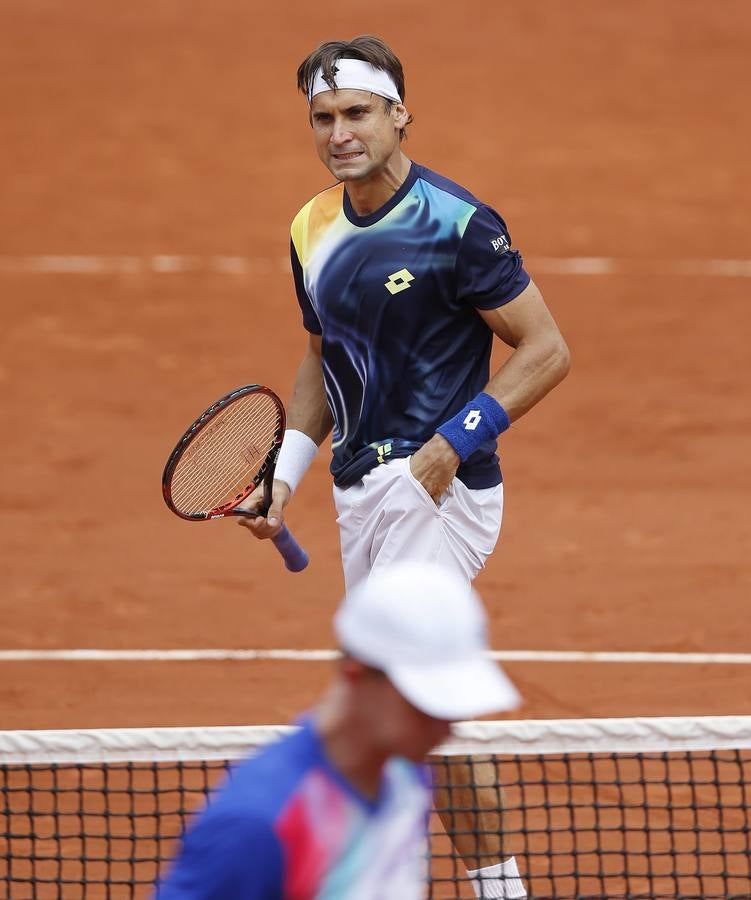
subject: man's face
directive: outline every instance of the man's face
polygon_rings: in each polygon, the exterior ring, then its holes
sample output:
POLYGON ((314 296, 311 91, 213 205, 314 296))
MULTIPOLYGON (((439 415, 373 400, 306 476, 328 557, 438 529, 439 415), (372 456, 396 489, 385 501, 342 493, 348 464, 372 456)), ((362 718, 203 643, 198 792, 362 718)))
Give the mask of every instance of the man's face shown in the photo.
POLYGON ((403 697, 391 682, 383 673, 370 670, 361 685, 361 709, 367 712, 368 728, 372 729, 371 738, 381 751, 389 755, 397 755, 421 763, 427 754, 450 734, 450 722, 430 716, 419 710, 403 697))
POLYGON ((395 104, 389 110, 383 98, 365 91, 348 89, 321 92, 312 99, 310 115, 317 152, 322 161, 337 180, 346 182, 367 179, 378 174, 399 151, 399 130, 407 124, 408 114, 403 105, 395 104))

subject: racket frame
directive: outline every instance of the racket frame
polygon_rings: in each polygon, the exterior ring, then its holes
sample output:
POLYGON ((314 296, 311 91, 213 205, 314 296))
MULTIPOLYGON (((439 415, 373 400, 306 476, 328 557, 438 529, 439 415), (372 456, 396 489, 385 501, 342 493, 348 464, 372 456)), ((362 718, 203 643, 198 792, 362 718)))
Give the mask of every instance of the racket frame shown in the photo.
POLYGON ((188 428, 178 442, 168 459, 162 477, 162 491, 165 502, 172 512, 184 520, 193 521, 203 521, 230 516, 243 516, 252 518, 265 514, 271 503, 271 490, 276 459, 282 442, 286 425, 286 413, 283 405, 276 393, 264 385, 250 384, 238 388, 221 397, 205 410, 188 428), (197 435, 222 411, 238 399, 255 393, 261 393, 270 397, 276 405, 279 417, 272 447, 256 475, 256 479, 230 501, 204 512, 184 513, 176 507, 171 495, 171 480, 178 463, 197 435), (264 482, 264 510, 259 513, 235 508, 256 489, 260 483, 264 482))

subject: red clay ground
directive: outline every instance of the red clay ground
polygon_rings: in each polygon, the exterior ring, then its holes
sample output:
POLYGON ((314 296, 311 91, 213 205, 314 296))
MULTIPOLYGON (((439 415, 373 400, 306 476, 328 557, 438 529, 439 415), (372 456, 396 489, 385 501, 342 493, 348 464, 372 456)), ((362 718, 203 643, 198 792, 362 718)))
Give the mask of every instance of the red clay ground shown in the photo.
MULTIPOLYGON (((160 470, 177 434, 212 399, 238 384, 262 380, 287 397, 304 338, 284 260, 293 213, 329 178, 313 155, 303 102, 294 91, 297 62, 320 40, 374 30, 390 40, 404 61, 414 125, 406 150, 412 157, 464 183, 503 212, 573 350, 574 370, 568 381, 502 439, 508 505, 501 544, 478 583, 490 611, 495 648, 748 651, 751 456, 748 278, 676 276, 666 263, 751 258, 748 77, 751 54, 751 11, 745 1, 606 4, 593 1, 442 5, 385 1, 373 10, 340 0, 323 5, 139 2, 122 9, 87 1, 6 0, 0 13, 2 136, 0 156, 4 225, 0 248, 3 433, 0 645, 4 648, 331 647, 329 618, 343 585, 324 453, 290 510, 290 521, 314 560, 303 575, 287 575, 269 545, 256 545, 233 522, 188 525, 168 515, 159 495, 160 470), (201 272, 180 274, 47 275, 22 271, 22 258, 51 254, 149 257, 156 254, 196 255, 201 272), (573 256, 614 257, 623 273, 607 276, 554 276, 534 259, 573 256), (242 275, 212 274, 202 262, 215 255, 251 257, 255 268, 242 275)), ((312 700, 328 675, 325 663, 0 664, 2 728, 121 726, 285 721, 312 700)), ((750 713, 751 694, 744 667, 524 664, 507 666, 526 698, 522 717, 750 713)))

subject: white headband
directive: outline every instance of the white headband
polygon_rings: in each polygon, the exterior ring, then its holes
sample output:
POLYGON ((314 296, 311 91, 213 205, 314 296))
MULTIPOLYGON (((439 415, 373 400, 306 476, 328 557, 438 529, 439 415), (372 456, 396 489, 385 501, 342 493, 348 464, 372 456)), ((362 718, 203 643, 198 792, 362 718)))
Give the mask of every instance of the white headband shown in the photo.
MULTIPOLYGON (((357 59, 341 58, 335 62, 335 81, 337 89, 353 89, 371 92, 397 103, 402 102, 395 83, 388 73, 362 60, 357 59)), ((309 96, 309 102, 319 93, 332 90, 331 86, 323 79, 320 67, 313 78, 309 96)))

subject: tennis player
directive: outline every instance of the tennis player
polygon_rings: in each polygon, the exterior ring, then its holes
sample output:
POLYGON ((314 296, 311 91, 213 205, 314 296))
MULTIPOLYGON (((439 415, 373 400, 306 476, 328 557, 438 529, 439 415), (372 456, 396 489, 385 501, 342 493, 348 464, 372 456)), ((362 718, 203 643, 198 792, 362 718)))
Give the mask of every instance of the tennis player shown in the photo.
POLYGON ((425 896, 427 827, 432 796, 424 757, 449 734, 450 721, 516 707, 519 696, 502 671, 488 659, 485 614, 477 594, 457 575, 433 564, 402 563, 378 574, 350 592, 334 617, 336 635, 344 653, 331 684, 318 706, 303 718, 300 730, 239 765, 188 829, 175 863, 156 892, 159 900, 313 900, 411 900, 425 896))
MULTIPOLYGON (((305 204, 292 223, 291 264, 308 347, 296 376, 268 516, 238 521, 263 539, 277 534, 286 506, 324 439, 333 430, 331 464, 346 586, 401 560, 441 560, 468 583, 480 572, 497 541, 502 519, 503 485, 496 449, 498 437, 560 382, 569 369, 569 351, 536 285, 532 282, 500 214, 459 185, 408 158, 401 148, 411 117, 406 107, 403 67, 393 51, 378 38, 365 36, 322 44, 298 68, 298 85, 307 99, 316 152, 337 183, 305 204), (494 335, 511 349, 501 367, 490 378, 490 358, 494 335)), ((486 897, 519 897, 514 859, 489 860, 496 851, 486 846, 479 864, 486 897)), ((496 792, 478 789, 480 802, 489 812, 497 807, 496 792)), ((476 864, 458 832, 454 842, 471 871, 476 864)), ((262 497, 252 495, 246 506, 259 510, 262 497)))

